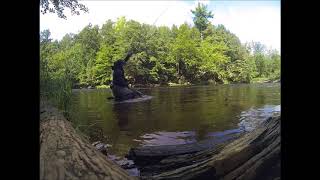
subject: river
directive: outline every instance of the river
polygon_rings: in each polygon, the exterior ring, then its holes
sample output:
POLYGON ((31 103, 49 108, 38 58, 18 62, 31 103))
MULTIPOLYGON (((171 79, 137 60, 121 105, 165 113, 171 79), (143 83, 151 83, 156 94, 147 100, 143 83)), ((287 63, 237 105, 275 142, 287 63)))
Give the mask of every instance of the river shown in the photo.
POLYGON ((131 147, 151 145, 161 145, 190 143, 205 139, 214 136, 218 137, 233 131, 251 131, 258 124, 266 118, 274 113, 280 113, 280 83, 266 83, 264 84, 240 84, 209 86, 160 87, 152 88, 143 88, 138 90, 147 95, 152 96, 151 100, 131 103, 123 103, 117 104, 107 98, 113 95, 109 89, 94 89, 74 90, 72 95, 71 120, 76 128, 88 136, 91 142, 100 141, 111 146, 109 150, 112 154, 122 157, 127 153, 131 147))

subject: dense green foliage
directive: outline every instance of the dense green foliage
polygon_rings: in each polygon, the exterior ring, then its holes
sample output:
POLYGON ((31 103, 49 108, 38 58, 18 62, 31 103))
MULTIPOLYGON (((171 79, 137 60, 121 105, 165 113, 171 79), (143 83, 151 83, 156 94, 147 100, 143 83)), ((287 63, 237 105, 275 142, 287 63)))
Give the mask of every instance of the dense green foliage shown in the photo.
POLYGON ((41 82, 43 93, 46 87, 54 86, 65 86, 69 83, 73 86, 98 86, 110 84, 112 71, 111 66, 117 60, 124 57, 129 50, 133 50, 135 53, 128 62, 125 72, 131 84, 148 84, 189 83, 193 84, 204 83, 250 83, 255 78, 280 79, 280 54, 275 50, 268 50, 260 43, 254 42, 246 44, 242 44, 237 36, 229 31, 222 25, 214 26, 209 21, 203 20, 214 16, 203 6, 199 6, 194 12, 196 25, 183 24, 178 27, 174 25, 170 27, 163 26, 159 27, 141 23, 121 17, 115 22, 108 20, 101 27, 89 25, 85 27, 77 34, 67 34, 59 41, 52 41, 48 30, 41 32, 40 46, 41 56, 41 82), (51 80, 56 83, 47 84, 51 80))
POLYGON ((59 43, 55 42, 51 42, 50 35, 50 31, 46 30, 41 32, 40 39, 40 98, 45 99, 50 101, 59 108, 63 110, 68 110, 68 103, 70 99, 72 85, 72 81, 69 76, 69 72, 68 63, 71 61, 61 61, 58 59, 52 60, 58 56, 58 52, 60 52, 59 43))

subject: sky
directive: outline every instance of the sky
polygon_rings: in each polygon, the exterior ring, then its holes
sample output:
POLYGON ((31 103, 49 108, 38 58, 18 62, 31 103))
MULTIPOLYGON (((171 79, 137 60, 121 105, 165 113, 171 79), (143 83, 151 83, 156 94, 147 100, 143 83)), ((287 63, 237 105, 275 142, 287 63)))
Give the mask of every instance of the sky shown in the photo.
POLYGON ((187 1, 180 0, 180 1, 132 1, 114 1, 108 0, 92 1, 83 1, 79 0, 79 2, 87 6, 89 10, 89 13, 80 12, 80 15, 71 15, 68 9, 65 10, 66 20, 59 18, 56 14, 48 13, 44 15, 40 12, 40 30, 49 29, 51 33, 51 38, 59 40, 67 33, 79 33, 87 24, 98 25, 101 27, 108 19, 115 21, 121 16, 125 16, 127 20, 135 20, 141 23, 153 24, 159 26, 163 25, 171 27, 174 24, 178 26, 186 22, 193 25, 191 9, 195 9, 198 2, 206 4, 209 10, 213 12, 214 18, 209 21, 215 25, 222 24, 230 31, 238 36, 242 43, 254 41, 258 41, 264 44, 269 48, 280 50, 280 0, 271 0, 265 1, 257 0, 243 1, 239 0, 219 1, 198 0, 194 1, 189 0, 187 1))

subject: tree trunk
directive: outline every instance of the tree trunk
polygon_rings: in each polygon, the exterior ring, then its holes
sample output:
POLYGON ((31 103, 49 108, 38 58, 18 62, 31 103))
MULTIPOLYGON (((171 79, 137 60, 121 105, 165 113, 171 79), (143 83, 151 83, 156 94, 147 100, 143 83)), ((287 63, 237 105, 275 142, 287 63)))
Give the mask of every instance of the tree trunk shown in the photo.
POLYGON ((225 143, 215 147, 215 148, 190 154, 170 156, 153 165, 146 167, 140 167, 141 178, 144 179, 217 179, 231 180, 238 179, 244 180, 259 179, 275 179, 280 177, 280 116, 270 118, 256 129, 231 142, 225 143))
POLYGON ((98 151, 85 139, 76 132, 69 121, 67 121, 59 111, 51 106, 49 106, 42 102, 40 110, 40 180, 53 180, 76 179, 90 180, 133 179, 137 179, 129 176, 126 171, 122 169, 114 163, 106 158, 107 157, 98 151))
POLYGON ((235 130, 225 134, 221 137, 216 137, 206 140, 201 141, 199 142, 186 144, 176 145, 172 145, 150 146, 145 146, 141 147, 131 148, 127 157, 130 159, 134 160, 135 164, 141 166, 149 166, 157 163, 163 159, 170 156, 175 156, 185 154, 190 154, 205 150, 216 148, 216 146, 223 143, 228 142, 237 138, 244 132, 242 131, 237 129, 235 130))
POLYGON ((177 72, 179 78, 180 76, 180 69, 179 62, 178 60, 177 67, 177 72))

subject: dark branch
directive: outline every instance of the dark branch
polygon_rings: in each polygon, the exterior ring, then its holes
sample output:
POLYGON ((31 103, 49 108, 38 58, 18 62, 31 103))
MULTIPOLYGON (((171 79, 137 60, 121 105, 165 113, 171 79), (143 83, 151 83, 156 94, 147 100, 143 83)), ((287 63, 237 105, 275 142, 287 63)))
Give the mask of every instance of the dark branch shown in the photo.
POLYGON ((80 13, 80 11, 87 12, 88 12, 88 8, 85 5, 78 3, 78 0, 41 0, 40 3, 41 13, 44 14, 48 12, 53 13, 57 13, 58 17, 66 19, 66 15, 65 17, 64 12, 65 8, 67 8, 71 10, 71 14, 74 15, 74 14, 79 15, 80 13), (53 4, 54 8, 50 8, 49 6, 53 4))

